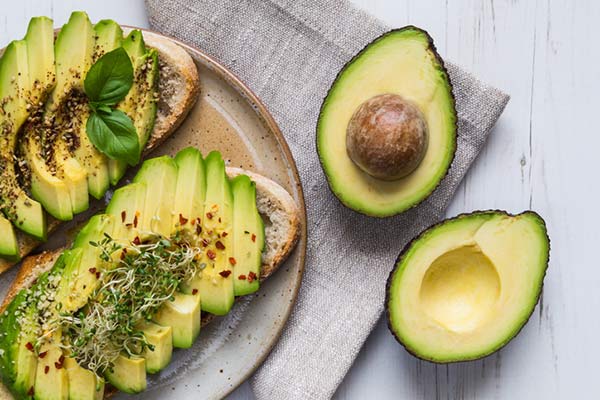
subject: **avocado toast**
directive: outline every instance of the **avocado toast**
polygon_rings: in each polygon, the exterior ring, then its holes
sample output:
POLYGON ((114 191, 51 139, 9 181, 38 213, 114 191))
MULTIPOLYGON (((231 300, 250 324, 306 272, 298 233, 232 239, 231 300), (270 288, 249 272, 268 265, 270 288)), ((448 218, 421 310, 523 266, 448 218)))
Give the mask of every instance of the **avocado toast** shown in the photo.
POLYGON ((255 292, 260 282, 272 274, 293 249, 299 234, 298 209, 289 194, 277 184, 267 178, 236 168, 226 168, 219 153, 212 152, 204 159, 195 148, 185 148, 173 158, 164 156, 147 160, 131 183, 116 191, 104 214, 95 215, 79 233, 70 247, 26 258, 2 307, 3 315, 0 319, 4 334, 0 341, 0 349, 6 356, 0 370, 4 381, 17 396, 41 398, 102 398, 105 379, 113 386, 105 391, 111 394, 113 387, 132 394, 144 390, 146 373, 156 373, 169 364, 173 347, 189 348, 203 326, 215 316, 229 312, 235 297, 255 292), (146 191, 151 182, 165 189, 146 191))
POLYGON ((102 197, 110 184, 116 184, 125 171, 126 164, 109 158, 94 149, 87 139, 84 121, 89 113, 76 103, 82 96, 82 79, 87 68, 103 54, 118 46, 123 46, 130 53, 135 66, 135 59, 146 60, 138 69, 148 71, 150 65, 155 74, 137 73, 132 88, 125 99, 115 107, 131 117, 140 138, 140 151, 144 156, 170 136, 181 123, 197 100, 200 86, 198 72, 194 62, 188 53, 174 42, 150 33, 141 34, 139 30, 122 28, 112 21, 106 20, 92 25, 84 12, 74 12, 63 35, 59 32, 56 39, 51 19, 44 17, 32 18, 25 40, 12 42, 6 49, 0 65, 7 82, 2 89, 2 108, 4 112, 0 122, 3 127, 2 182, 4 216, 0 213, 0 273, 4 272, 40 244, 66 220, 89 206, 92 210, 99 209, 101 203, 88 200, 88 194, 97 198, 102 197), (86 32, 87 41, 77 40, 77 45, 88 41, 83 56, 67 45, 73 35, 79 37, 82 32, 86 32), (78 111, 75 118, 65 118, 64 109, 71 107, 78 111), (43 143, 52 143, 47 152, 40 148, 43 143), (153 85, 141 81, 151 75, 153 79, 153 85), (12 79, 14 76, 28 76, 28 79, 12 79), (63 99, 58 93, 69 93, 63 99), (27 111, 15 113, 13 109, 27 111), (77 29, 67 29, 74 24, 77 29), (90 51, 89 42, 93 43, 90 51))

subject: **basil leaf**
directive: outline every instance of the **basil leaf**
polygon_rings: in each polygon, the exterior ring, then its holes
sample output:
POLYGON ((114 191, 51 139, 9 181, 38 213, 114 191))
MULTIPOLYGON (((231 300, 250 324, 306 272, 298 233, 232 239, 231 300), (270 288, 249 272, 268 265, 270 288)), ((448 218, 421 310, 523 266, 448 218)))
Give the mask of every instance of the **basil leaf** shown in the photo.
POLYGON ((118 110, 114 110, 109 114, 92 112, 89 117, 86 125, 87 135, 94 146, 101 152, 113 159, 125 161, 132 166, 138 164, 140 157, 140 148, 137 133, 132 121, 124 112, 118 110))
POLYGON ((107 105, 115 105, 127 95, 133 83, 133 67, 130 59, 126 51, 121 47, 105 54, 94 63, 86 75, 84 83, 84 91, 91 102, 100 103, 107 105))

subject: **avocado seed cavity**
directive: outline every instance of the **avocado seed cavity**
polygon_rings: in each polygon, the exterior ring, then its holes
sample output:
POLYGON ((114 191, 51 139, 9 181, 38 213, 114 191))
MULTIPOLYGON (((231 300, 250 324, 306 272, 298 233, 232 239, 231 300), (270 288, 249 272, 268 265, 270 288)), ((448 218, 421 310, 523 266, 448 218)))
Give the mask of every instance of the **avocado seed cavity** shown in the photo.
POLYGON ((348 155, 361 170, 375 178, 390 181, 405 177, 415 170, 422 160, 426 152, 428 141, 428 127, 422 112, 411 102, 396 94, 383 94, 372 97, 361 104, 351 118, 347 128, 346 145, 348 155))

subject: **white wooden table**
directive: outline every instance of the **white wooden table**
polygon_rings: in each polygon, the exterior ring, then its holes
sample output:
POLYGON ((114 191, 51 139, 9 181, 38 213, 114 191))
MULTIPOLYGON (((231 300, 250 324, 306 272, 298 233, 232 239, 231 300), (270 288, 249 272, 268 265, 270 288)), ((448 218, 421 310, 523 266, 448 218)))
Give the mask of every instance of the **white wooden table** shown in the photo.
MULTIPOLYGON (((600 399, 600 382, 597 365, 600 354, 600 266, 595 252, 600 250, 598 200, 600 189, 597 183, 600 166, 599 101, 600 85, 599 70, 600 2, 591 0, 574 2, 560 1, 468 0, 462 1, 430 0, 353 0, 396 28, 410 23, 428 30, 442 55, 511 94, 512 98, 487 145, 460 188, 448 212, 449 216, 478 209, 500 208, 515 212, 531 208, 541 213, 547 221, 552 241, 551 265, 545 280, 543 297, 526 327, 504 350, 481 361, 448 366, 438 366, 412 358, 389 334, 384 320, 380 321, 336 395, 341 399, 600 399)), ((33 15, 50 15, 58 25, 64 23, 73 9, 85 9, 93 20, 112 18, 121 23, 142 26, 148 25, 142 0, 67 1, 63 0, 3 0, 0 4, 0 45, 24 35, 28 20, 33 15)), ((253 396, 247 383, 232 394, 231 399, 249 399, 253 396)))

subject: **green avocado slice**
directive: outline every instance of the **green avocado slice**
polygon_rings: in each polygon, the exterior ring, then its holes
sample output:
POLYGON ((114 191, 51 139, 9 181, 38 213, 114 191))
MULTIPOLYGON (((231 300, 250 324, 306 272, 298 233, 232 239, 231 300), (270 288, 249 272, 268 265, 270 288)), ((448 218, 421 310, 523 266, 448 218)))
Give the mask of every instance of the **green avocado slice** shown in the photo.
POLYGON ((113 367, 106 372, 107 380, 117 389, 126 393, 132 394, 139 393, 145 390, 147 385, 146 378, 146 373, 145 358, 130 358, 125 355, 120 355, 114 362, 113 367))
POLYGON ((104 379, 98 377, 91 371, 80 366, 74 358, 67 356, 64 361, 64 367, 67 372, 69 389, 68 396, 68 400, 102 400, 104 397, 104 392, 105 384, 104 379))
POLYGON ((199 334, 201 326, 201 306, 200 295, 196 294, 186 294, 177 292, 173 295, 173 299, 164 303, 154 317, 154 321, 159 325, 172 328, 172 332, 173 346, 177 348, 190 348, 199 334))
POLYGON ((425 31, 411 25, 384 34, 369 44, 348 62, 338 74, 322 104, 318 120, 316 136, 319 158, 331 189, 344 205, 358 212, 377 217, 391 216, 407 210, 427 198, 446 175, 454 156, 456 145, 457 117, 450 79, 430 37, 425 31), (428 131, 428 143, 422 160, 408 176, 393 180, 377 179, 366 173, 353 162, 347 151, 347 127, 356 110, 368 100, 383 94, 397 95, 414 105, 421 112, 428 131))
POLYGON ((180 230, 185 230, 194 234, 200 231, 201 225, 199 222, 203 219, 204 203, 206 192, 206 172, 204 162, 200 151, 192 147, 188 147, 178 152, 175 159, 178 169, 177 181, 174 199, 173 231, 180 230))
POLYGON ((142 322, 136 327, 143 332, 148 344, 152 346, 152 348, 146 348, 142 356, 146 359, 146 371, 149 373, 156 373, 165 368, 170 363, 173 349, 173 330, 171 326, 161 326, 151 322, 142 322))
POLYGON ((176 190, 177 174, 177 165, 171 156, 162 156, 145 161, 133 180, 134 183, 140 183, 154 190, 147 190, 144 204, 144 208, 141 214, 140 221, 141 225, 140 230, 143 236, 146 237, 158 234, 164 237, 169 237, 173 231, 172 221, 173 213, 174 198, 176 190))
POLYGON ((442 363, 472 360, 486 356, 507 344, 522 328, 531 314, 538 300, 549 259, 549 242, 544 220, 531 210, 514 216, 497 210, 462 215, 445 221, 426 230, 403 251, 388 279, 386 304, 389 327, 396 338, 414 355, 427 360, 442 363))
POLYGON ((0 318, 0 375, 11 391, 18 397, 23 397, 30 393, 34 386, 37 363, 37 356, 33 349, 33 344, 39 335, 39 325, 37 321, 37 310, 34 303, 29 300, 30 296, 26 289, 18 293, 0 318))
POLYGON ((234 295, 240 296, 256 292, 259 288, 259 280, 262 261, 262 252, 265 245, 264 226, 256 205, 256 186, 247 175, 238 175, 231 182, 233 197, 233 224, 232 235, 233 257, 230 261, 233 266, 234 295))
MULTIPOLYGON (((0 98, 2 102, 0 118, 0 207, 7 218, 18 228, 40 240, 45 240, 47 235, 46 216, 40 203, 30 198, 18 183, 14 160, 18 132, 28 115, 28 96, 30 84, 28 72, 27 43, 23 40, 11 42, 6 49, 0 62, 0 98)), ((5 232, 10 241, 11 232, 5 232)))
POLYGON ((56 85, 46 105, 46 111, 44 117, 53 121, 52 129, 45 133, 44 140, 53 145, 53 155, 50 162, 56 170, 56 176, 66 181, 69 189, 72 208, 74 214, 84 211, 89 207, 88 171, 73 154, 79 149, 82 139, 80 133, 89 112, 86 98, 83 92, 83 83, 87 72, 91 66, 94 44, 93 28, 87 14, 77 11, 72 13, 67 23, 61 28, 55 43, 56 85))
MULTIPOLYGON (((141 31, 134 30, 122 41, 122 46, 127 52, 131 59, 134 69, 134 84, 127 95, 117 107, 126 114, 132 119, 137 132, 141 151, 143 150, 153 129, 157 108, 157 93, 159 75, 158 54, 154 49, 148 50, 145 45, 141 31)), ((122 178, 125 173, 127 165, 123 161, 115 160, 109 160, 109 171, 111 182, 114 186, 122 178)))
POLYGON ((206 195, 202 227, 203 240, 200 244, 205 250, 201 258, 201 264, 204 266, 194 278, 187 282, 182 282, 181 286, 183 293, 200 293, 202 310, 217 315, 226 315, 234 304, 233 264, 229 261, 232 256, 232 240, 233 200, 229 180, 226 175, 224 162, 219 152, 213 151, 206 158, 206 172, 207 180, 206 195))

